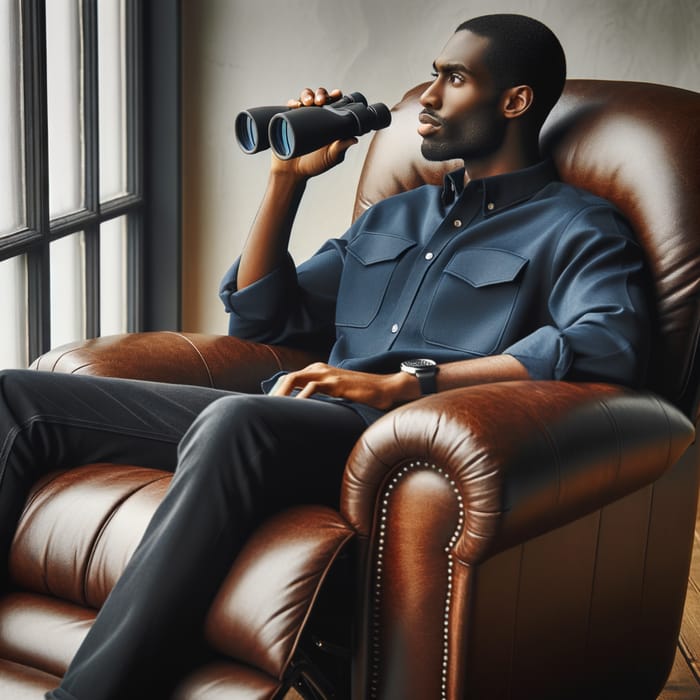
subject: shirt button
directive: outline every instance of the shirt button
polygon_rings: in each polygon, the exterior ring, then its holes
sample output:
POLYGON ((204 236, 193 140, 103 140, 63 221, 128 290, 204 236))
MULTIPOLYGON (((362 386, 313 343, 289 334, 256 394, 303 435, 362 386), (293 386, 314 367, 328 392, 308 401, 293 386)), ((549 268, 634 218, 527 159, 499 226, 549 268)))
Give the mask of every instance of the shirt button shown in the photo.
POLYGON ((394 334, 398 332, 399 328, 399 325, 395 323, 394 323, 391 328, 391 332, 394 334))
POLYGON ((462 226, 462 221, 459 219, 455 219, 453 222, 453 226, 456 228, 458 228, 462 226))
POLYGON ((425 259, 425 260, 429 261, 433 259, 434 255, 432 252, 427 252, 424 257, 425 259))
POLYGON ((489 202, 487 205, 487 209, 490 211, 491 211, 495 208, 495 204, 493 202, 489 202))

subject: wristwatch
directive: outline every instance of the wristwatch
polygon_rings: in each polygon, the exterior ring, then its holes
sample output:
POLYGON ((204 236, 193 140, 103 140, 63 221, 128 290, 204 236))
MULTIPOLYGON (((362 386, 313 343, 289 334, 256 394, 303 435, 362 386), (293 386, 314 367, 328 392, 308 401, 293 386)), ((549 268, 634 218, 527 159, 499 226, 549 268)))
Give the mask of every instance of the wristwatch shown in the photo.
POLYGON ((403 361, 400 366, 401 371, 411 374, 417 377, 422 395, 432 394, 437 392, 436 376, 439 370, 436 362, 430 359, 420 358, 403 361))

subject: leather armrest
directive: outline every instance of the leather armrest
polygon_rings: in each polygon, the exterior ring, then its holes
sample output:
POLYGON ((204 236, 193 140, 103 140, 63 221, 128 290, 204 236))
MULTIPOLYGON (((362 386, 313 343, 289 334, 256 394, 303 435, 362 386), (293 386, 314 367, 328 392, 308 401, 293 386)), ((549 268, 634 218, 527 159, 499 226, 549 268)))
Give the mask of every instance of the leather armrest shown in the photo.
POLYGON ((159 331, 105 336, 58 347, 41 356, 33 363, 32 368, 42 370, 189 384, 254 393, 260 391, 260 381, 283 369, 291 370, 300 368, 320 358, 310 352, 255 343, 229 336, 159 331))
MULTIPOLYGON (((522 381, 471 387, 427 397, 389 413, 367 429, 350 456, 343 483, 342 512, 361 537, 368 537, 380 518, 376 505, 387 501, 389 492, 411 487, 404 478, 423 473, 422 482, 416 478, 416 488, 425 488, 425 496, 418 503, 433 499, 432 510, 440 509, 453 523, 444 527, 454 555, 466 563, 477 563, 499 551, 578 518, 648 484, 676 462, 694 438, 694 427, 680 411, 656 396, 602 384, 522 381), (442 497, 424 474, 427 469, 445 478, 454 497, 442 497)), ((403 521, 425 516, 403 513, 403 521)), ((442 517, 432 511, 430 518, 442 517)))

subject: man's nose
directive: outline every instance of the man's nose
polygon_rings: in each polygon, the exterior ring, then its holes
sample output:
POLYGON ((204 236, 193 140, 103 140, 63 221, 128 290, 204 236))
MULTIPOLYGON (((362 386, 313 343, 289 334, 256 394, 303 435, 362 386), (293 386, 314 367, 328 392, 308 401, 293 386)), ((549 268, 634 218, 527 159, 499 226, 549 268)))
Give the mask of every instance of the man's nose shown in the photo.
POLYGON ((429 107, 435 109, 439 108, 440 104, 439 92, 437 88, 437 79, 429 85, 421 95, 419 100, 421 105, 424 107, 429 107))

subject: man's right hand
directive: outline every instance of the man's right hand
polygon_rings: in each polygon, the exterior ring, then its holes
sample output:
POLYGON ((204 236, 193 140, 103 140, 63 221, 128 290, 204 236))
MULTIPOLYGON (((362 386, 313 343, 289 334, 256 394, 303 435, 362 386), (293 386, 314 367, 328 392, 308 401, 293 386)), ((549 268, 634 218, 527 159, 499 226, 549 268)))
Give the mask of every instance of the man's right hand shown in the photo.
MULTIPOLYGON (((272 151, 271 175, 291 175, 299 179, 305 180, 325 172, 343 161, 347 150, 359 140, 353 138, 338 140, 311 153, 287 160, 279 159, 272 151)), ((308 88, 303 89, 298 99, 292 99, 287 102, 287 106, 291 108, 316 108, 334 102, 342 97, 342 92, 338 89, 328 91, 322 87, 315 90, 308 88)))
MULTIPOLYGON (((238 270, 237 285, 239 290, 254 283, 284 264, 294 219, 308 179, 324 172, 341 162, 348 148, 358 141, 354 138, 336 141, 314 152, 287 160, 278 159, 271 150, 272 162, 267 187, 259 210, 243 249, 238 270)), ((288 106, 293 108, 312 109, 337 100, 343 95, 339 90, 327 91, 323 87, 315 91, 304 89, 297 100, 290 100, 288 106)))

